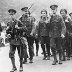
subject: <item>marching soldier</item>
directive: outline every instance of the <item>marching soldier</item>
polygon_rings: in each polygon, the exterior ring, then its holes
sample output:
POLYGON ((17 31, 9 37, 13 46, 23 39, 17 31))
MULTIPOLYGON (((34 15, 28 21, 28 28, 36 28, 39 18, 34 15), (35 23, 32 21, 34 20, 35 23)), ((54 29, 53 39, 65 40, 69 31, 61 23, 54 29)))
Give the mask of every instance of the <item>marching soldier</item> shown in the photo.
POLYGON ((22 27, 21 23, 14 18, 15 13, 16 15, 16 10, 12 9, 9 9, 8 11, 11 17, 11 21, 7 23, 9 23, 9 24, 6 31, 8 38, 9 38, 10 46, 9 56, 11 60, 13 68, 12 68, 11 72, 13 72, 17 70, 15 63, 15 56, 14 55, 17 47, 19 57, 20 59, 20 71, 23 71, 23 64, 22 66, 23 58, 23 48, 21 48, 21 42, 20 38, 22 29, 22 27))
POLYGON ((33 27, 34 23, 34 18, 30 16, 30 13, 28 7, 25 7, 21 9, 23 12, 23 14, 21 18, 20 19, 20 20, 27 29, 26 34, 26 36, 28 44, 29 52, 30 57, 29 60, 30 58, 30 63, 33 63, 34 50, 33 49, 34 38, 32 32, 33 27))
MULTIPOLYGON (((72 57, 72 36, 71 36, 71 57, 72 57)), ((71 22, 72 22, 72 12, 69 15, 71 19, 71 22)), ((72 23, 71 23, 72 24, 72 23)))
POLYGON ((72 21, 72 11, 69 15, 72 21))
MULTIPOLYGON (((66 47, 67 60, 70 60, 70 55, 71 51, 70 53, 71 47, 70 48, 71 39, 72 27, 71 23, 72 24, 71 20, 67 15, 67 10, 66 9, 62 9, 61 8, 60 13, 62 16, 66 26, 66 30, 65 41, 65 46, 64 50, 66 47)), ((65 57, 64 53, 63 56, 63 61, 66 60, 65 57)))
POLYGON ((54 58, 54 60, 52 64, 52 65, 56 65, 56 64, 58 61, 56 55, 56 51, 58 51, 59 55, 59 64, 62 64, 62 59, 61 61, 62 55, 61 43, 61 39, 65 37, 65 35, 64 37, 66 29, 65 24, 63 20, 60 16, 56 14, 58 5, 51 5, 50 7, 52 11, 53 14, 52 15, 50 21, 50 29, 51 43, 51 47, 54 58))
POLYGON ((43 50, 44 56, 43 60, 47 60, 45 59, 50 60, 50 44, 49 31, 49 26, 50 24, 48 20, 47 12, 44 8, 41 12, 41 16, 42 15, 39 22, 38 33, 39 38, 40 38, 42 50, 43 50), (45 46, 46 45, 47 54, 48 54, 46 57, 45 46))

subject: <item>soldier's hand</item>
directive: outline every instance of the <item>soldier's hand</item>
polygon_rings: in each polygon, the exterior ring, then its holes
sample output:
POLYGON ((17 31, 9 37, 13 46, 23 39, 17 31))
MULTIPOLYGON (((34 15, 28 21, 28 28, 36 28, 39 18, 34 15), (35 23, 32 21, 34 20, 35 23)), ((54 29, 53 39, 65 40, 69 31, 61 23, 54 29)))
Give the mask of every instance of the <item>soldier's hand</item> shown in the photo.
POLYGON ((25 32, 23 32, 23 37, 25 34, 25 32))
POLYGON ((37 35, 36 33, 35 38, 38 38, 38 34, 37 35))
POLYGON ((33 33, 30 33, 31 36, 33 36, 33 33))
POLYGON ((18 25, 15 25, 15 28, 19 29, 18 25))
POLYGON ((45 20, 47 21, 43 21, 46 23, 48 23, 48 20, 45 20))
POLYGON ((65 37, 64 34, 61 34, 61 37, 64 38, 65 37))

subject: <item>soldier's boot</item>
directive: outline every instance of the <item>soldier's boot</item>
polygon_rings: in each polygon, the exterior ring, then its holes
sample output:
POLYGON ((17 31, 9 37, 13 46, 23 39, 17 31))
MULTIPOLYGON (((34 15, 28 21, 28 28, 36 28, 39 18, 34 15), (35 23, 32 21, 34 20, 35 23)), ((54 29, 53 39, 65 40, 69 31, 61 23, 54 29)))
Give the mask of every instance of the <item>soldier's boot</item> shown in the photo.
POLYGON ((70 52, 68 52, 67 55, 67 60, 70 60, 70 52))
POLYGON ((43 60, 46 60, 46 57, 45 46, 46 45, 42 44, 41 45, 43 52, 44 55, 43 60))
POLYGON ((65 52, 66 51, 62 50, 62 61, 65 61, 66 60, 65 56, 65 52))
POLYGON ((23 71, 23 58, 21 58, 20 61, 20 67, 19 71, 23 71))
POLYGON ((70 57, 67 57, 67 60, 70 60, 70 57))
POLYGON ((56 54, 56 51, 54 49, 53 54, 54 60, 52 64, 52 65, 56 65, 57 61, 58 62, 56 54))
POLYGON ((40 54, 45 54, 43 52, 40 54))
POLYGON ((11 71, 9 72, 13 72, 17 70, 16 66, 15 65, 15 58, 11 58, 12 65, 13 67, 11 71))
POLYGON ((64 57, 63 55, 62 61, 66 61, 65 55, 64 57))
POLYGON ((33 59, 34 53, 34 47, 33 46, 29 46, 29 51, 30 59, 29 57, 30 62, 28 63, 33 63, 33 59))
POLYGON ((45 52, 44 55, 43 60, 46 60, 47 57, 45 52))
POLYGON ((13 72, 17 70, 17 68, 11 68, 13 69, 9 72, 13 72))
POLYGON ((32 60, 31 58, 29 63, 33 63, 33 58, 32 60))
POLYGON ((66 61, 65 54, 64 52, 63 55, 62 61, 66 61))
POLYGON ((62 53, 60 49, 59 52, 59 64, 62 64, 62 53))
POLYGON ((47 56, 47 60, 50 60, 50 56, 47 56))
POLYGON ((23 64, 26 64, 27 63, 27 59, 24 59, 23 64))
POLYGON ((19 71, 23 71, 23 67, 20 67, 19 71))
POLYGON ((35 56, 34 50, 34 46, 32 46, 33 57, 34 56, 35 56))
POLYGON ((46 45, 47 53, 47 60, 50 60, 50 44, 47 43, 46 45))
POLYGON ((27 50, 25 49, 24 53, 24 57, 23 64, 26 64, 27 63, 28 53, 27 55, 27 50))
POLYGON ((36 56, 38 56, 38 51, 36 51, 36 56))
POLYGON ((54 55, 54 60, 52 64, 52 65, 56 65, 56 64, 58 61, 56 55, 54 55))
POLYGON ((36 56, 38 56, 39 46, 37 46, 36 49, 36 56))

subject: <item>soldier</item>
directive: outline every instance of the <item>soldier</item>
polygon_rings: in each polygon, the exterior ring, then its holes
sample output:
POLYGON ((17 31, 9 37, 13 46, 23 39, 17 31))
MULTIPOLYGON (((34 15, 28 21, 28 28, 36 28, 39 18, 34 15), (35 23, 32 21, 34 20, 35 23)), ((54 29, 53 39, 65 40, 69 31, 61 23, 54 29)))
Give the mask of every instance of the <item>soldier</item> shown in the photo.
POLYGON ((47 60, 45 59, 50 60, 50 44, 49 31, 49 23, 48 19, 47 12, 44 8, 41 12, 41 16, 42 15, 39 22, 38 33, 39 38, 40 38, 42 50, 43 50, 44 56, 43 60, 47 60), (47 54, 48 54, 46 57, 45 46, 46 45, 47 54))
MULTIPOLYGON (((27 37, 26 39, 27 36, 26 35, 27 27, 25 32, 24 30, 22 33, 22 39, 21 37, 22 45, 21 46, 24 50, 24 57, 23 64, 26 64, 27 62, 28 55, 27 52, 27 37)), ((25 25, 24 20, 24 16, 25 14, 23 8, 21 9, 23 13, 23 14, 21 18, 19 19, 22 24, 22 26, 23 28, 27 26, 25 25)))
MULTIPOLYGON (((66 26, 66 30, 65 41, 65 48, 63 49, 66 49, 67 59, 68 60, 70 60, 70 54, 71 46, 70 48, 71 38, 72 28, 72 24, 71 26, 72 22, 71 20, 67 15, 67 10, 66 9, 62 9, 61 8, 60 13, 62 16, 66 26)), ((63 61, 67 60, 65 59, 65 55, 63 53, 63 61)))
POLYGON ((58 61, 56 55, 56 51, 58 51, 59 55, 59 64, 62 64, 62 59, 61 61, 62 56, 60 55, 62 55, 61 42, 61 38, 64 38, 65 36, 64 37, 66 29, 65 24, 63 20, 60 16, 56 14, 58 5, 51 5, 50 7, 52 11, 53 14, 52 15, 50 21, 50 29, 51 43, 51 47, 54 58, 54 60, 52 64, 52 65, 56 65, 56 64, 58 61))
MULTIPOLYGON (((72 56, 72 35, 71 37, 71 58, 72 56)), ((71 19, 72 22, 72 11, 69 15, 71 19)))
POLYGON ((23 64, 22 66, 23 58, 23 48, 21 48, 21 42, 20 37, 22 28, 20 27, 22 27, 21 23, 14 18, 15 13, 16 15, 16 10, 12 9, 9 9, 8 11, 11 17, 11 21, 7 23, 9 23, 9 27, 8 25, 6 32, 9 39, 10 45, 9 57, 10 57, 12 64, 13 68, 12 68, 11 72, 13 72, 17 70, 15 63, 15 56, 14 55, 17 47, 19 57, 20 59, 20 71, 23 71, 23 64))
POLYGON ((69 15, 72 21, 72 11, 69 15))
POLYGON ((34 23, 34 18, 30 16, 30 13, 28 7, 25 7, 21 9, 23 12, 23 14, 21 18, 20 17, 20 21, 24 24, 22 25, 26 26, 27 29, 26 36, 28 44, 29 51, 30 59, 30 63, 33 63, 34 50, 33 49, 34 37, 33 38, 32 34, 33 36, 32 31, 34 23))

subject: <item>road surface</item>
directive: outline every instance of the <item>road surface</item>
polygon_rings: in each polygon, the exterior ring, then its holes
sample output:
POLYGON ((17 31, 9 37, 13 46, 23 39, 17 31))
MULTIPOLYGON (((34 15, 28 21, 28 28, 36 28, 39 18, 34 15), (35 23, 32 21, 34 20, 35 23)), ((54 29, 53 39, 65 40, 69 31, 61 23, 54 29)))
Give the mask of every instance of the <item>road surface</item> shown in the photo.
MULTIPOLYGON (((53 59, 53 57, 51 57, 51 60, 44 60, 46 61, 42 60, 43 56, 42 54, 41 56, 41 52, 42 52, 40 47, 39 51, 39 55, 37 58, 35 55, 34 59, 34 63, 32 64, 29 63, 29 59, 28 62, 28 63, 23 65, 24 71, 22 72, 72 72, 72 57, 70 61, 66 61, 62 63, 64 64, 60 65, 58 64, 53 66, 52 64, 51 66, 53 59)), ((10 72, 10 71, 12 67, 11 62, 9 58, 9 53, 8 55, 9 51, 9 45, 5 45, 7 46, 5 47, 0 48, 0 72, 10 72)), ((17 50, 15 56, 16 60, 16 64, 18 71, 19 69, 19 58, 17 52, 17 50)), ((34 51, 35 51, 35 50, 34 49, 34 51)))

